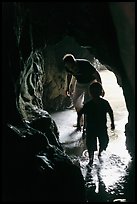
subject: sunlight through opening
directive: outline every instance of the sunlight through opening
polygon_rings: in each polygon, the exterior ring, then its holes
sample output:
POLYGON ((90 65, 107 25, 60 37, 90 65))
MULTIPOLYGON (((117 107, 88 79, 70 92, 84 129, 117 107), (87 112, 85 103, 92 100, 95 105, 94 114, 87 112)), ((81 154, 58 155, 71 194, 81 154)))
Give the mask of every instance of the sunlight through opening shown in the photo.
MULTIPOLYGON (((115 76, 114 73, 106 69, 105 70, 101 70, 100 73, 102 80, 103 87, 105 91, 105 94, 104 99, 108 100, 113 110, 114 114, 115 125, 115 129, 113 132, 110 128, 110 120, 109 116, 107 117, 108 121, 107 122, 109 138, 109 142, 108 146, 106 150, 102 152, 102 160, 101 164, 98 160, 98 155, 97 151, 95 152, 93 165, 91 169, 91 177, 93 177, 93 179, 96 185, 96 192, 98 191, 99 181, 100 177, 101 179, 105 185, 106 189, 106 191, 111 191, 112 194, 114 192, 112 191, 118 187, 115 186, 119 185, 124 182, 123 180, 127 172, 126 171, 131 161, 131 158, 126 148, 125 141, 126 140, 125 133, 125 126, 128 121, 128 114, 122 88, 117 84, 117 81, 115 76), (96 178, 97 172, 95 175, 96 170, 99 169, 98 181, 96 178)), ((88 162, 88 153, 85 149, 82 155, 85 159, 81 161, 82 171, 82 172, 85 177, 87 173, 85 168, 84 167, 88 162)))
MULTIPOLYGON (((127 173, 128 166, 130 166, 131 158, 126 148, 126 144, 125 143, 126 139, 125 134, 125 126, 128 121, 128 114, 122 88, 118 85, 117 80, 113 72, 106 69, 99 70, 102 80, 102 82, 105 93, 104 99, 108 100, 113 110, 114 114, 115 125, 115 129, 113 132, 110 128, 110 120, 109 116, 107 117, 108 121, 107 122, 109 138, 109 143, 106 151, 103 151, 101 157, 101 161, 99 161, 98 156, 98 151, 95 152, 93 164, 90 175, 96 187, 96 192, 98 192, 100 181, 104 183, 107 192, 113 193, 116 188, 121 185, 121 192, 122 190, 122 184, 127 173)), ((73 159, 79 161, 79 162, 84 179, 87 174, 87 170, 86 166, 88 163, 88 153, 86 149, 85 143, 82 139, 82 132, 77 132, 73 126, 74 123, 76 123, 77 115, 74 109, 67 110, 59 112, 52 114, 53 119, 55 120, 59 130, 60 134, 60 141, 64 148, 66 153, 73 159)))

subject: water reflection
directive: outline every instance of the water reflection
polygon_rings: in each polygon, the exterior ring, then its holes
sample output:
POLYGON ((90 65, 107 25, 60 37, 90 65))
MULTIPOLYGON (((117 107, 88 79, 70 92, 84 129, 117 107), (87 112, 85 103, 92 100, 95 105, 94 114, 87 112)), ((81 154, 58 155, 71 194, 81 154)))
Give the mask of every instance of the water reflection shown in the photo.
POLYGON ((129 171, 129 167, 132 161, 130 156, 126 148, 125 143, 125 125, 128 121, 128 115, 122 90, 118 85, 115 77, 113 73, 106 70, 100 72, 102 79, 103 84, 105 91, 105 97, 110 103, 112 107, 114 112, 115 122, 115 130, 111 132, 110 125, 110 120, 108 116, 108 122, 107 122, 109 138, 109 143, 106 151, 103 151, 100 160, 98 157, 98 152, 95 153, 93 164, 91 168, 87 168, 88 160, 88 155, 85 143, 85 140, 82 139, 82 132, 76 132, 76 128, 73 128, 73 124, 76 123, 76 114, 75 110, 66 110, 52 115, 57 124, 60 132, 60 141, 64 147, 65 151, 72 159, 76 164, 80 166, 85 182, 87 198, 87 202, 111 202, 115 199, 125 199, 125 191, 124 187, 129 171))
POLYGON ((111 141, 106 151, 103 151, 101 156, 102 157, 98 158, 98 153, 96 150, 94 157, 93 165, 92 165, 90 169, 87 165, 88 163, 88 152, 86 148, 85 142, 86 141, 81 138, 75 141, 64 144, 64 148, 66 152, 71 158, 76 165, 80 166, 85 182, 87 196, 87 200, 90 202, 96 201, 97 202, 110 202, 117 198, 125 199, 124 198, 124 183, 126 182, 126 178, 128 175, 128 169, 131 162, 131 158, 127 151, 124 144, 122 149, 121 144, 122 140, 118 141, 118 135, 113 132, 112 131, 112 136, 111 141))
POLYGON ((124 187, 125 179, 128 173, 128 166, 130 163, 131 159, 125 155, 124 157, 120 157, 119 155, 113 154, 109 151, 104 151, 100 159, 98 158, 98 154, 99 153, 95 152, 95 156, 93 164, 91 167, 87 166, 88 162, 88 153, 86 149, 83 153, 83 157, 86 159, 82 158, 80 161, 81 170, 85 180, 87 191, 87 197, 89 202, 91 201, 100 200, 101 198, 101 202, 110 202, 114 200, 116 198, 123 198, 124 194, 124 187))
POLYGON ((100 172, 100 166, 101 168, 100 164, 96 164, 91 167, 91 168, 87 166, 87 168, 85 177, 87 192, 86 190, 87 195, 86 195, 89 203, 90 202, 106 202, 108 200, 107 197, 106 188, 104 183, 100 174, 101 170, 100 172))
MULTIPOLYGON (((124 127, 121 125, 119 129, 117 128, 114 132, 108 129, 109 135, 109 143, 106 151, 103 151, 100 160, 98 157, 98 151, 95 152, 93 165, 89 168, 87 168, 88 160, 88 154, 85 143, 85 139, 82 139, 82 133, 76 131, 76 129, 72 129, 69 131, 64 130, 65 136, 62 143, 66 153, 70 156, 74 163, 80 167, 82 173, 85 180, 85 184, 87 197, 87 202, 111 202, 115 199, 119 198, 120 199, 125 199, 124 185, 126 181, 128 174, 128 168, 131 162, 131 158, 126 148, 125 143, 124 127)), ((72 110, 66 115, 74 115, 74 111, 73 113, 72 110)))

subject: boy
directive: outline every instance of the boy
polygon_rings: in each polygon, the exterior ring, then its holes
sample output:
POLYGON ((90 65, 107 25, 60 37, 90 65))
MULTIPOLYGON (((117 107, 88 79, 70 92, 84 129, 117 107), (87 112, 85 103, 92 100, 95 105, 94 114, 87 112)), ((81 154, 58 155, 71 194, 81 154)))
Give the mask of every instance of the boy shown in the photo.
POLYGON ((111 121, 111 129, 114 130, 115 128, 114 122, 114 118, 113 111, 108 101, 102 98, 103 93, 104 93, 101 83, 97 82, 95 82, 91 84, 90 83, 89 90, 91 96, 91 100, 84 104, 83 108, 78 112, 77 125, 77 130, 80 131, 81 131, 80 120, 81 116, 84 114, 86 118, 86 144, 88 152, 89 158, 89 165, 91 166, 93 162, 94 155, 94 151, 97 151, 97 138, 98 136, 99 146, 99 152, 98 156, 100 157, 103 150, 106 150, 109 140, 108 134, 107 131, 107 113, 109 114, 111 121))

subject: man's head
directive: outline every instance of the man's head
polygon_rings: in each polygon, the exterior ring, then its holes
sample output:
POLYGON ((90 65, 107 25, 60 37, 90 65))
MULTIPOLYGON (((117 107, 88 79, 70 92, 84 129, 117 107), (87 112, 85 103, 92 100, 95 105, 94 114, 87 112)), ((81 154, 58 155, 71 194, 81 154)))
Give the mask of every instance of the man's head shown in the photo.
POLYGON ((64 63, 66 68, 71 69, 73 69, 74 65, 75 65, 76 61, 75 57, 71 54, 66 54, 65 56, 64 54, 63 61, 64 63))

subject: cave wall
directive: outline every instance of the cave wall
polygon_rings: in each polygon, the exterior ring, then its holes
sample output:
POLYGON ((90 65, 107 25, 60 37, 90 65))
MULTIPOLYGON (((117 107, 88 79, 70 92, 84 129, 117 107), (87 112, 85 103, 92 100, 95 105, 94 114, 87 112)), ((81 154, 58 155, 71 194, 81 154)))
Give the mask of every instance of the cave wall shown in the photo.
MULTIPOLYGON (((42 54, 39 49, 35 49, 31 40, 30 35, 27 35, 26 44, 22 35, 22 31, 25 32, 25 30, 20 23, 24 22, 24 14, 20 10, 16 10, 16 3, 2 3, 2 14, 3 18, 2 23, 2 84, 2 163, 2 202, 68 202, 86 202, 85 193, 84 180, 79 167, 75 165, 65 153, 59 141, 59 133, 56 124, 48 113, 42 109, 41 98, 42 93, 43 69, 43 59, 41 59, 42 54), (20 18, 18 19, 17 11, 19 12, 20 18)), ((27 30, 26 28, 26 34, 28 34, 27 30)))
MULTIPOLYGON (((19 19, 23 19, 19 25, 22 29, 22 33, 20 33, 20 41, 19 45, 23 58, 26 59, 26 55, 24 49, 28 51, 31 46, 33 50, 37 49, 41 49, 45 56, 44 58, 45 62, 45 74, 48 70, 47 76, 48 76, 47 80, 52 81, 50 88, 44 88, 44 96, 43 100, 45 103, 45 108, 48 109, 48 105, 53 106, 50 104, 58 103, 57 109, 64 107, 63 105, 65 101, 63 94, 65 76, 64 71, 61 66, 62 55, 62 51, 67 51, 67 49, 63 49, 57 53, 56 48, 57 44, 61 43, 63 39, 67 36, 74 38, 77 43, 82 47, 87 46, 89 52, 103 64, 109 65, 116 76, 119 76, 128 111, 129 111, 129 121, 126 127, 127 145, 130 152, 134 152, 134 136, 135 102, 135 74, 135 53, 134 49, 135 37, 135 13, 134 9, 135 7, 134 2, 101 2, 96 3, 94 2, 78 2, 80 3, 72 2, 59 2, 55 3, 44 2, 40 3, 33 3, 21 4, 17 3, 15 7, 16 7, 19 19), (54 89, 56 85, 59 89, 59 91, 51 91, 51 94, 48 98, 47 94, 48 90, 54 89), (52 95, 51 103, 46 103, 46 102, 52 95), (27 41, 26 32, 29 37, 29 44, 27 41), (57 70, 57 74, 53 73, 53 70, 57 70), (27 49, 26 46, 30 46, 27 49), (58 72, 60 69, 60 75, 58 72), (55 74, 57 78, 55 78, 55 74)), ((77 57, 82 55, 75 51, 77 57)), ((44 87, 47 86, 45 81, 44 87)), ((49 109, 53 109, 50 106, 49 109)))
MULTIPOLYGON (((64 91, 66 74, 63 69, 62 58, 65 52, 71 52, 73 47, 73 54, 77 57, 84 57, 92 61, 93 57, 97 58, 103 64, 110 66, 114 73, 119 76, 129 114, 128 121, 125 128, 126 142, 128 150, 134 159, 135 153, 135 2, 73 2, 51 2, 31 3, 3 2, 2 7, 2 90, 2 165, 2 179, 4 195, 5 200, 9 199, 31 201, 35 200, 52 201, 57 198, 61 199, 58 195, 60 191, 64 192, 65 197, 61 198, 66 201, 68 190, 71 194, 70 201, 74 201, 74 194, 76 195, 75 200, 81 202, 85 201, 84 186, 83 179, 79 169, 74 167, 71 161, 64 166, 68 160, 66 156, 62 152, 60 145, 56 139, 57 133, 56 125, 54 124, 50 127, 52 120, 46 111, 56 104, 57 111, 69 104, 69 100, 65 100, 64 91), (35 118, 39 116, 32 126, 36 128, 35 132, 25 127, 23 133, 21 128, 15 128, 15 132, 8 128, 7 124, 18 126, 22 125, 22 117, 26 119, 35 118), (68 179, 70 181, 66 191, 60 185, 56 193, 56 185, 58 185, 61 177, 60 172, 66 172, 64 176, 64 182, 68 174, 68 165, 71 170, 68 179), (45 126, 45 122, 49 123, 44 131, 51 139, 54 145, 59 147, 61 151, 56 152, 56 149, 47 147, 43 140, 45 141, 45 135, 42 131, 45 126), (46 180, 50 185, 53 174, 55 179, 55 189, 50 188, 47 194, 49 198, 45 197, 45 186, 46 180), (53 172, 48 163, 43 162, 42 157, 46 160, 45 151, 56 168, 53 172), (37 150, 41 151, 41 143, 46 148, 44 153, 35 156, 29 151, 37 150), (28 135, 29 143, 25 140, 19 137, 17 133, 28 135), (74 41, 68 45, 64 40, 67 36, 74 41), (56 163, 53 157, 54 153, 62 160, 56 163), (88 48, 85 50, 80 50, 79 46, 88 48), (27 189, 23 186, 29 184, 27 189), (74 170, 77 174, 73 177, 74 170), (39 171, 41 165, 43 171, 39 171), (21 174, 22 180, 19 179, 21 174), (32 190, 30 193, 29 186, 32 190), (38 140, 42 137, 42 141, 38 140), (37 176, 37 180, 33 179, 37 176), (16 193, 18 191, 18 199, 16 193), (9 155, 11 156, 10 162, 9 155), (38 187, 42 184, 41 188, 38 187)), ((134 172, 130 179, 128 188, 133 188, 132 184, 134 180, 134 172)), ((67 186, 62 180, 62 185, 67 186)))
MULTIPOLYGON (((56 109, 65 108, 64 103, 68 104, 63 95, 65 83, 65 74, 62 63, 63 52, 68 52, 74 46, 73 53, 78 57, 88 57, 90 52, 91 57, 96 57, 102 63, 111 67, 114 73, 118 74, 121 79, 121 83, 128 111, 129 111, 128 123, 125 130, 126 134, 126 138, 127 148, 133 157, 135 156, 135 73, 135 17, 135 6, 134 2, 123 2, 119 3, 113 2, 81 2, 77 3, 67 2, 57 2, 27 3, 7 2, 2 4, 2 14, 3 18, 2 23, 2 77, 2 105, 3 139, 2 143, 6 143, 5 139, 6 131, 5 131, 7 123, 11 123, 16 125, 20 123, 20 116, 27 116, 28 109, 24 109, 25 113, 20 115, 17 106, 20 99, 21 89, 23 92, 23 99, 24 107, 32 107, 40 108, 51 109, 55 102, 59 104, 56 109), (62 49, 58 49, 66 36, 73 38, 78 46, 88 47, 86 51, 79 51, 77 45, 73 45, 66 49, 69 46, 64 42, 62 49), (40 52, 40 61, 35 61, 35 56, 40 52), (27 64, 30 58, 32 55, 31 62, 27 64), (33 70, 29 76, 27 72, 33 70), (49 98, 47 92, 53 89, 49 94, 49 98), (27 89, 29 93, 26 98, 27 89), (26 80, 26 87, 24 83, 26 80)), ((2 151, 5 151, 4 146, 2 151)))
POLYGON ((122 61, 122 67, 123 67, 120 71, 120 75, 122 79, 122 87, 127 107, 129 114, 128 118, 128 122, 125 127, 126 143, 128 150, 134 158, 135 154, 135 142, 134 144, 135 138, 135 2, 122 2, 116 3, 113 2, 109 4, 111 12, 112 17, 114 22, 117 35, 119 52, 120 57, 122 61))
MULTIPOLYGON (((24 66, 31 54, 31 52, 38 50, 42 53, 44 59, 45 81, 41 86, 45 87, 44 90, 43 98, 45 109, 49 109, 47 104, 50 104, 49 111, 54 103, 59 104, 56 109, 65 108, 64 104, 68 105, 69 101, 65 99, 63 94, 65 83, 65 74, 61 63, 63 50, 66 53, 71 47, 68 49, 63 48, 59 50, 57 48, 57 44, 61 43, 66 36, 73 38, 80 47, 88 46, 88 51, 102 63, 110 66, 115 74, 121 78, 123 92, 129 114, 129 122, 127 126, 126 132, 128 136, 127 141, 130 140, 134 141, 135 97, 135 45, 134 47, 135 39, 135 13, 134 9, 135 7, 134 2, 110 3, 81 2, 77 3, 67 2, 52 3, 46 2, 38 3, 6 3, 11 16, 11 29, 14 32, 16 40, 16 48, 19 52, 11 58, 17 58, 19 70, 14 68, 14 79, 16 82, 20 71, 24 70, 24 66), (50 95, 46 95, 50 89, 50 95), (52 80, 51 87, 48 85, 52 80), (48 101, 51 97, 50 103, 48 101), (44 102, 47 100, 48 103, 44 102)), ((78 57, 82 56, 81 51, 76 51, 76 46, 73 52, 78 57)), ((6 46, 11 45, 10 50, 12 45, 7 38, 6 46)), ((4 29, 6 33, 10 32, 9 27, 4 29)), ((128 149, 132 149, 129 144, 128 149)))
POLYGON ((135 94, 135 45, 135 5, 132 1, 132 3, 128 2, 126 4, 122 2, 118 3, 120 4, 114 3, 110 3, 110 7, 113 20, 114 21, 117 34, 119 47, 120 53, 121 58, 124 65, 124 69, 128 78, 128 80, 133 91, 134 96, 135 94))

